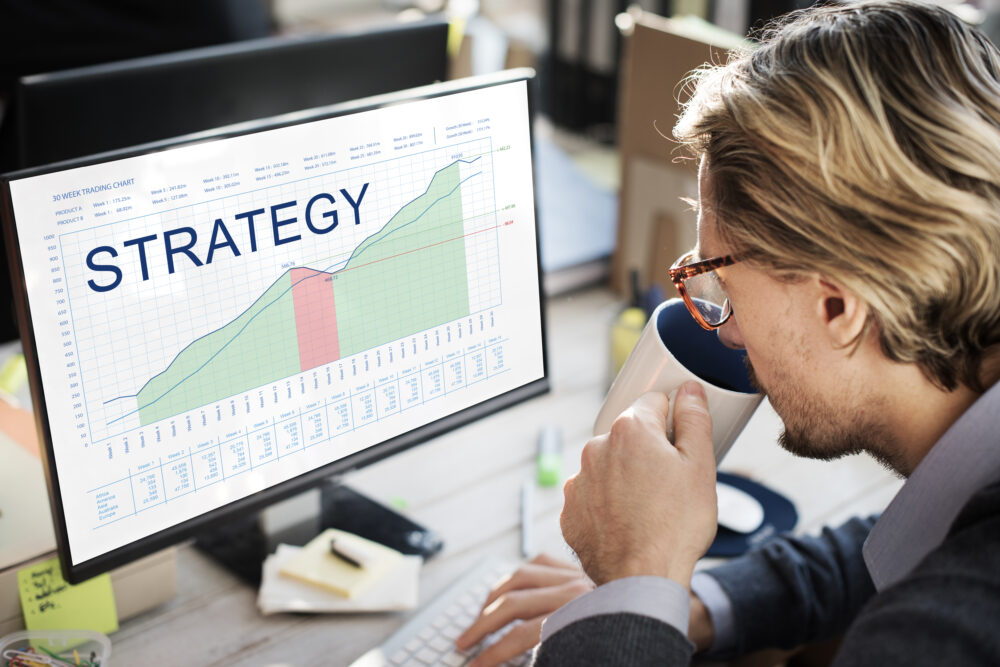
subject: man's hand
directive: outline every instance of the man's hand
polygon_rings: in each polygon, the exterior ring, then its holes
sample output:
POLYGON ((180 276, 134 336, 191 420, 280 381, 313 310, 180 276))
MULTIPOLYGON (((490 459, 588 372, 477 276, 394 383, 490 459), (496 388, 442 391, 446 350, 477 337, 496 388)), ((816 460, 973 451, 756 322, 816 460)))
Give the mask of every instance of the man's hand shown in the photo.
POLYGON ((656 392, 643 395, 615 421, 609 434, 597 436, 588 442, 582 453, 580 472, 564 484, 565 502, 560 521, 564 537, 577 554, 585 571, 597 585, 630 575, 652 575, 666 577, 688 588, 695 563, 709 548, 717 527, 717 503, 715 491, 715 464, 712 445, 711 422, 703 389, 696 382, 688 382, 678 391, 674 413, 675 444, 666 439, 667 397, 656 392))
POLYGON ((522 621, 499 640, 488 647, 470 664, 476 667, 491 667, 502 663, 532 648, 539 642, 542 622, 546 617, 568 602, 593 589, 594 585, 577 565, 559 560, 543 554, 522 565, 517 571, 498 582, 485 601, 479 617, 456 641, 456 646, 463 650, 476 644, 484 638, 516 620, 522 621))

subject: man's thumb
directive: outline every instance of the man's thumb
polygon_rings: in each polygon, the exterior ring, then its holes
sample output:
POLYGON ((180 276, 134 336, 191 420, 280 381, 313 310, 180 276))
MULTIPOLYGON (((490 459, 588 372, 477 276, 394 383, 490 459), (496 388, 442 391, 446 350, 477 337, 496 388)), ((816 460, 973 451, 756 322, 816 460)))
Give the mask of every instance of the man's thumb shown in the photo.
POLYGON ((680 388, 676 396, 673 416, 674 420, 674 445, 680 451, 686 454, 692 454, 704 452, 712 453, 712 423, 704 390, 699 383, 690 380, 680 388))

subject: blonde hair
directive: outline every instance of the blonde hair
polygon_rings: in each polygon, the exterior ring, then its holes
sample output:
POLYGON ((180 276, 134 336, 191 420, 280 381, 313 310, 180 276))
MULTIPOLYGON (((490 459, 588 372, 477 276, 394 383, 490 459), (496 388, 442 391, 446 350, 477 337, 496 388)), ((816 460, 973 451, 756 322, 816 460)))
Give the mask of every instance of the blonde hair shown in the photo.
POLYGON ((763 33, 761 46, 752 52, 734 53, 726 65, 707 67, 692 74, 690 81, 696 88, 673 132, 677 139, 707 158, 719 233, 734 251, 790 280, 814 271, 841 283, 867 303, 870 315, 866 332, 876 327, 883 352, 894 361, 917 363, 927 377, 946 390, 960 383, 983 392, 982 363, 1000 339, 1000 53, 986 38, 943 9, 910 2, 884 0, 796 12, 763 33))

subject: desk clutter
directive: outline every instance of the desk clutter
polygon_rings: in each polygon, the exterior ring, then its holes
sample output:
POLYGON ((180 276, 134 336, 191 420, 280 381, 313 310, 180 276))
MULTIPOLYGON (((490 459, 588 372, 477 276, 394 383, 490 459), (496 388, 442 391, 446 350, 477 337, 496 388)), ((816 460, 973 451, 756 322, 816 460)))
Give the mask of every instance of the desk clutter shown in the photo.
POLYGON ((409 556, 367 539, 336 529, 327 529, 303 547, 282 544, 264 561, 257 605, 263 615, 285 612, 311 613, 395 611, 415 609, 418 601, 419 577, 422 560, 421 556, 409 556))
POLYGON ((0 667, 101 667, 108 664, 111 653, 111 643, 108 637, 102 633, 88 630, 63 630, 33 631, 29 630, 16 632, 0 638, 0 667))

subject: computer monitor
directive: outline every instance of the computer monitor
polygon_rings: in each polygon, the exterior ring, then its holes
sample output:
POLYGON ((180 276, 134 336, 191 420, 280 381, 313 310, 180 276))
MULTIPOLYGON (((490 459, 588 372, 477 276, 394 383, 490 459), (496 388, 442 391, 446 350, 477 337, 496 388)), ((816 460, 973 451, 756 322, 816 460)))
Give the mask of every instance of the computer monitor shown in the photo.
POLYGON ((530 70, 435 85, 232 128, 215 138, 158 145, 4 175, 0 180, 2 212, 15 281, 15 294, 63 567, 69 581, 79 581, 315 485, 328 476, 367 464, 548 389, 532 174, 529 99, 530 70))
POLYGON ((23 77, 14 90, 14 117, 19 168, 37 166, 281 114, 421 86, 444 80, 447 74, 447 23, 438 19, 334 34, 269 37, 23 77))

